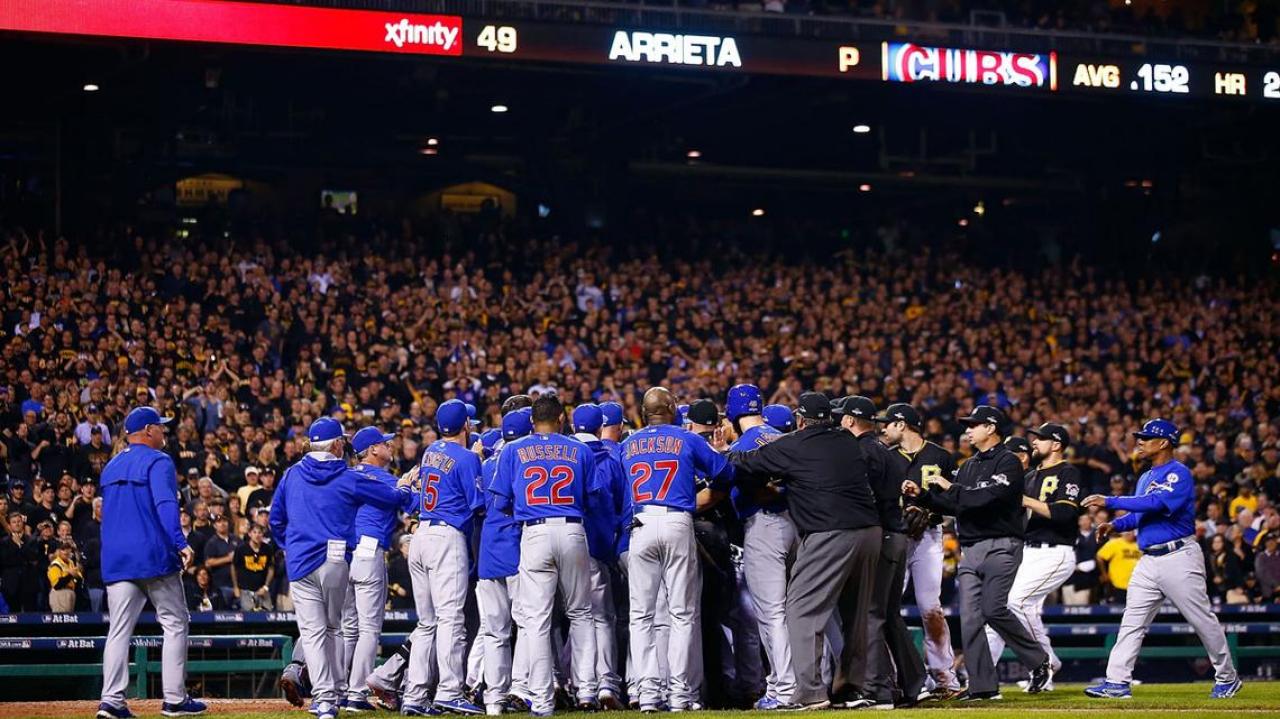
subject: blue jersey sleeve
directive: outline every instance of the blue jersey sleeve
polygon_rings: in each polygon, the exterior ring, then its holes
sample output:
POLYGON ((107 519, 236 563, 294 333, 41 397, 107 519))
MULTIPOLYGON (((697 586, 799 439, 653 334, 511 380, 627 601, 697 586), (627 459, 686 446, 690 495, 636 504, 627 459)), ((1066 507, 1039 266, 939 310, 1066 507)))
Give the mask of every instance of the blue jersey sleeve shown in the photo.
POLYGON ((1166 472, 1165 476, 1152 478, 1143 495, 1139 496, 1107 497, 1105 506, 1109 509, 1118 509, 1130 512, 1157 512, 1163 514, 1173 514, 1189 502, 1194 501, 1194 488, 1189 473, 1182 466, 1166 472))
POLYGON ((183 535, 180 522, 176 470, 173 460, 166 455, 152 462, 149 472, 149 480, 153 503, 166 537, 170 540, 175 551, 179 551, 187 547, 188 543, 183 535))
POLYGON ((1115 519, 1112 523, 1114 532, 1125 532, 1132 531, 1137 528, 1141 516, 1141 512, 1131 512, 1125 515, 1115 519))
POLYGON ((289 483, 290 472, 286 470, 274 492, 269 515, 269 526, 274 540, 277 546, 281 547, 285 545, 286 534, 288 523, 287 490, 289 483))
POLYGON ((727 490, 733 479, 734 475, 733 466, 726 457, 715 451, 707 441, 703 440, 692 444, 695 467, 707 477, 710 487, 719 490, 727 490))
POLYGON ((385 510, 399 509, 405 506, 406 501, 412 502, 411 493, 406 489, 397 489, 378 481, 361 481, 358 473, 352 472, 354 480, 351 484, 355 498, 361 504, 367 504, 385 510))
POLYGON ((474 452, 468 452, 468 457, 459 463, 458 472, 467 505, 473 512, 483 508, 485 503, 484 496, 480 488, 480 484, 482 476, 482 468, 480 459, 474 452))
POLYGON ((509 449, 505 449, 499 455, 488 490, 494 497, 494 507, 500 511, 510 512, 512 506, 513 490, 511 480, 513 469, 513 454, 509 449))

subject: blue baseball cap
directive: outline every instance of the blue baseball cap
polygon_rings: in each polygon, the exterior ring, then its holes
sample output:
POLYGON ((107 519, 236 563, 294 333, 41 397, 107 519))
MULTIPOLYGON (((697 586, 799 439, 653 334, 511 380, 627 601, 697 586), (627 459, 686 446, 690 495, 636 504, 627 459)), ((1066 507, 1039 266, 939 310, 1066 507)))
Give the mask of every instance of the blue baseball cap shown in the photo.
POLYGON ((162 417, 155 408, 148 406, 143 406, 133 409, 125 418, 124 427, 126 434, 131 434, 141 431, 151 425, 165 425, 172 421, 174 417, 162 417))
POLYGON ((689 404, 679 404, 676 409, 675 424, 678 426, 682 426, 688 423, 686 415, 689 408, 689 404))
POLYGON ((603 426, 610 426, 621 425, 626 423, 624 407, 618 402, 609 401, 598 404, 603 417, 603 426))
POLYGON ((739 384, 732 387, 728 392, 725 405, 727 418, 732 421, 744 416, 761 414, 763 403, 759 388, 751 384, 739 384))
POLYGON ((336 419, 329 417, 321 417, 313 422, 310 426, 307 433, 308 440, 312 442, 322 442, 340 438, 345 436, 342 424, 336 419))
POLYGON ((1146 422, 1140 430, 1133 433, 1134 437, 1141 439, 1167 439, 1171 445, 1176 446, 1179 442, 1180 434, 1176 426, 1170 421, 1160 418, 1156 418, 1146 422))
POLYGON ((461 431, 469 422, 469 417, 466 404, 454 398, 443 403, 437 408, 436 421, 439 430, 446 435, 454 435, 461 431))
POLYGON ((504 440, 511 441, 532 433, 532 412, 530 408, 524 408, 506 414, 502 420, 502 436, 504 440))
POLYGON ((363 452, 375 445, 391 441, 397 435, 384 433, 378 428, 374 426, 368 426, 356 432, 352 439, 352 450, 358 454, 363 452))
POLYGON ((496 444, 502 437, 502 433, 500 429, 490 429, 480 434, 480 441, 487 454, 491 453, 496 444))
POLYGON ((761 414, 766 423, 770 426, 783 432, 789 432, 795 429, 795 421, 792 411, 788 406, 780 404, 772 404, 764 407, 761 414))
POLYGON ((578 432, 595 433, 600 429, 604 422, 604 417, 600 407, 593 404, 583 404, 575 408, 572 413, 571 420, 574 431, 578 432))
POLYGON ((465 403, 469 423, 473 426, 479 426, 480 422, 477 418, 477 409, 473 404, 465 403))

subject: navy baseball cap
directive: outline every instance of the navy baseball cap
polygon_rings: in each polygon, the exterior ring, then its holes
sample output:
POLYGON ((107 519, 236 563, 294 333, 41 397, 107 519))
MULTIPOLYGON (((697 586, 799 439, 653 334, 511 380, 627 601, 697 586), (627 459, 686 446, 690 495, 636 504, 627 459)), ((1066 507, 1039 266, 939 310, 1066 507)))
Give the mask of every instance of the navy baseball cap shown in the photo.
POLYGON ((1176 426, 1171 421, 1160 418, 1156 418, 1146 422, 1140 430, 1133 433, 1134 437, 1141 439, 1165 439, 1175 446, 1179 443, 1180 434, 1176 426))
POLYGON ((1062 425, 1055 423, 1044 423, 1038 427, 1028 430, 1028 433, 1039 438, 1060 442, 1065 448, 1070 444, 1070 437, 1067 429, 1062 425))
POLYGON ((604 418, 600 407, 594 404, 583 404, 574 409, 571 416, 572 428, 577 432, 593 433, 598 431, 604 423, 604 418))
POLYGON ((782 404, 772 404, 765 406, 762 410, 762 417, 768 425, 782 432, 788 432, 793 430, 795 426, 794 416, 790 407, 782 404))
POLYGON ((446 435, 454 435, 461 431, 470 422, 466 404, 454 398, 443 403, 438 407, 436 415, 436 423, 441 432, 446 435))
POLYGON ((134 409, 125 417, 124 426, 126 434, 132 434, 141 431, 151 425, 165 425, 172 421, 174 417, 162 417, 155 408, 148 406, 143 406, 134 409))
POLYGON ((759 388, 752 384, 739 384, 734 386, 728 391, 726 401, 726 415, 730 421, 734 421, 743 416, 758 415, 762 413, 763 405, 762 397, 759 388))
POLYGON ((627 423, 623 406, 617 402, 610 401, 598 404, 603 416, 603 426, 612 426, 621 425, 627 423))
POLYGON ((465 403, 465 406, 469 423, 473 426, 479 426, 480 422, 477 418, 477 409, 473 404, 465 403))
POLYGON ((1012 452, 1018 452, 1030 454, 1031 450, 1030 442, 1022 437, 1010 436, 1004 440, 1003 445, 1012 452))
POLYGON ((883 413, 873 418, 878 423, 890 424, 898 421, 902 421, 911 427, 918 428, 922 427, 922 420, 920 415, 916 409, 911 405, 907 403, 895 403, 888 406, 883 413))
POLYGON ((345 436, 342 424, 336 419, 329 417, 321 417, 313 422, 310 426, 307 433, 308 440, 312 442, 322 442, 340 438, 345 436))
POLYGON ((805 419, 822 420, 830 418, 832 413, 832 406, 828 397, 824 394, 816 392, 804 392, 799 399, 799 408, 796 413, 805 419))
POLYGON ((509 441, 528 435, 532 432, 531 409, 525 408, 508 413, 503 417, 501 430, 503 439, 509 441))
POLYGON ((383 433, 378 427, 370 426, 362 429, 355 433, 352 439, 352 449, 358 454, 363 452, 375 445, 391 441, 397 435, 393 434, 383 433))

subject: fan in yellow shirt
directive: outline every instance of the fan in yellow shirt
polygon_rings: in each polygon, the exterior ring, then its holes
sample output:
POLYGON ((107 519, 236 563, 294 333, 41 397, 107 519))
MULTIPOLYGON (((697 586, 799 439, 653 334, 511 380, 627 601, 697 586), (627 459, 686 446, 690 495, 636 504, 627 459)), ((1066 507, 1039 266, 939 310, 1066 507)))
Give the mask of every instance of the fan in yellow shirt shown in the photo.
POLYGON ((1133 532, 1127 532, 1114 536, 1099 549, 1096 556, 1102 567, 1102 580, 1111 587, 1110 598, 1120 604, 1124 603, 1130 579, 1138 561, 1142 555, 1133 532))

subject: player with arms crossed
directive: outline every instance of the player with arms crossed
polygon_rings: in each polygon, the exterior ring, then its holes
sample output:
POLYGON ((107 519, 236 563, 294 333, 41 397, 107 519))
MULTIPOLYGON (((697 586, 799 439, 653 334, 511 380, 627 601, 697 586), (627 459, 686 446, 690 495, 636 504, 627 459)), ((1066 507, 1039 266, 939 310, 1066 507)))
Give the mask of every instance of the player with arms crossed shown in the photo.
POLYGON ((1173 458, 1180 434, 1172 421, 1156 418, 1149 421, 1136 433, 1138 458, 1149 460, 1152 466, 1138 480, 1135 496, 1090 495, 1082 502, 1086 508, 1102 507, 1130 512, 1114 521, 1098 525, 1098 535, 1136 530, 1143 555, 1130 578, 1125 609, 1117 639, 1111 653, 1104 682, 1084 689, 1086 695, 1097 698, 1130 699, 1130 684, 1143 637, 1167 596, 1199 636, 1215 669, 1215 683, 1209 697, 1222 700, 1233 696, 1242 688, 1220 623, 1211 610, 1206 588, 1204 555, 1195 537, 1195 482, 1188 467, 1173 458))
POLYGON ((622 465, 630 482, 629 505, 622 517, 633 516, 628 563, 632 655, 638 663, 640 709, 648 714, 660 710, 662 700, 654 635, 655 609, 660 588, 666 586, 671 626, 668 653, 670 673, 670 708, 674 711, 688 710, 697 702, 700 688, 692 678, 697 674, 691 664, 695 643, 701 579, 692 514, 722 499, 733 476, 733 467, 702 438, 674 424, 677 412, 675 399, 667 389, 655 386, 646 392, 641 403, 646 426, 629 436, 622 446, 622 465), (706 476, 711 486, 696 493, 696 476, 706 476))
MULTIPOLYGON (((1010 591, 1007 605, 1049 656, 1052 672, 1058 672, 1062 663, 1054 653, 1040 613, 1046 597, 1065 583, 1075 570, 1075 544, 1081 482, 1078 471, 1064 460, 1064 452, 1070 441, 1068 431, 1060 424, 1046 423, 1028 432, 1032 435, 1032 462, 1039 465, 1026 474, 1023 504, 1031 513, 1026 529, 1023 556, 1010 591)), ((986 632, 993 662, 998 662, 1006 644, 1000 635, 988 625, 986 632)), ((1053 690, 1051 678, 1044 691, 1053 690)))
POLYGON ((548 393, 534 400, 532 411, 533 433, 504 445, 490 492, 497 495, 493 505, 496 511, 510 511, 522 525, 518 579, 521 604, 529 642, 529 676, 533 716, 550 716, 554 708, 553 648, 550 627, 559 590, 570 626, 573 671, 580 710, 597 709, 596 640, 591 611, 590 560, 583 520, 588 492, 597 476, 594 454, 582 441, 559 434, 565 411, 558 397, 548 393))

